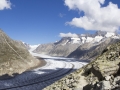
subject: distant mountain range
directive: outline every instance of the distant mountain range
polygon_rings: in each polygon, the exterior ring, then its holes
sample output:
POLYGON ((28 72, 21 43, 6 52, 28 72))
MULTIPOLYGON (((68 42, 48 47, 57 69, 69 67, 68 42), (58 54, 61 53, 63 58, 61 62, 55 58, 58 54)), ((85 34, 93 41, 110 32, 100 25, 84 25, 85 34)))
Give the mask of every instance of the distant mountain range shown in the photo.
POLYGON ((118 41, 120 39, 120 35, 115 33, 106 32, 100 31, 98 31, 94 34, 75 34, 79 37, 65 37, 61 38, 61 40, 57 42, 53 43, 50 43, 37 45, 33 48, 31 45, 25 44, 28 49, 32 49, 33 51, 33 52, 37 53, 44 54, 52 56, 56 56, 67 57, 89 60, 93 59, 99 55, 102 51, 103 50, 109 45, 113 43, 118 41))

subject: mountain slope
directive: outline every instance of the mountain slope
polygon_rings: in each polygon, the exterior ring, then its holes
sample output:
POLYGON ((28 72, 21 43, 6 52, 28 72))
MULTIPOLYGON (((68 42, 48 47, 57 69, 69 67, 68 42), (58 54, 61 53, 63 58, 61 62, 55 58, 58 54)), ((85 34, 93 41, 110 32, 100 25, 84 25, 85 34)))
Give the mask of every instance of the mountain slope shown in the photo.
POLYGON ((54 43, 42 44, 37 47, 34 51, 34 52, 42 54, 44 54, 52 56, 62 56, 66 57, 67 56, 76 49, 77 49, 78 45, 79 47, 78 41, 74 40, 73 40, 70 38, 63 38, 58 42, 54 43))
POLYGON ((55 44, 49 43, 47 44, 42 44, 37 47, 33 52, 43 54, 49 55, 49 53, 52 49, 53 51, 54 45, 55 44))
POLYGON ((76 58, 84 60, 94 60, 97 56, 101 54, 102 52, 107 46, 117 42, 118 41, 120 40, 118 39, 110 38, 106 38, 106 39, 97 44, 90 43, 86 43, 81 45, 74 51, 69 55, 67 56, 70 58, 76 58))
POLYGON ((0 76, 7 74, 12 75, 16 73, 20 73, 19 74, 39 64, 40 62, 30 55, 30 54, 22 42, 16 41, 15 41, 10 38, 1 30, 0 31, 0 49, 1 47, 0 52, 0 76))

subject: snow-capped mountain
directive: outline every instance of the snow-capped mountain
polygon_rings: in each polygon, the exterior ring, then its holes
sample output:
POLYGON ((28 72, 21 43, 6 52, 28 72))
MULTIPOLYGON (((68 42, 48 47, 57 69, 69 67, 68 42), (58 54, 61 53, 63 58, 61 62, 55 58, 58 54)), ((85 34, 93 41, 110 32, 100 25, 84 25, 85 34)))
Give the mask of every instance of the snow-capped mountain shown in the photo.
POLYGON ((117 34, 108 32, 97 31, 95 34, 83 34, 79 35, 79 37, 81 41, 80 41, 82 44, 92 42, 93 43, 97 43, 101 41, 106 38, 112 38, 119 39, 120 38, 117 34))
POLYGON ((57 44, 65 45, 68 44, 73 44, 80 43, 80 41, 81 43, 80 38, 74 38, 68 37, 64 37, 59 41, 54 43, 57 44))
POLYGON ((108 38, 104 38, 106 39, 100 42, 95 44, 91 43, 86 43, 81 45, 74 51, 69 55, 67 56, 70 58, 76 58, 84 60, 94 60, 97 56, 101 54, 102 52, 107 46, 120 41, 120 39, 108 38))
POLYGON ((98 31, 94 34, 76 34, 79 36, 77 38, 73 37, 64 37, 58 42, 55 43, 59 44, 57 43, 62 43, 62 45, 66 45, 67 43, 72 44, 77 43, 82 44, 92 42, 93 43, 97 43, 101 41, 106 38, 112 38, 119 39, 120 38, 119 35, 118 35, 114 33, 99 31, 98 31))
POLYGON ((69 57, 82 59, 86 60, 90 59, 88 60, 92 60, 102 53, 102 52, 107 46, 119 41, 120 41, 120 37, 119 34, 112 33, 108 32, 103 32, 99 31, 97 32, 93 35, 88 35, 90 36, 85 35, 79 38, 83 38, 84 36, 84 41, 83 41, 84 43, 80 45, 77 49, 67 56, 69 57))
POLYGON ((103 42, 105 42, 108 38, 115 39, 120 39, 120 36, 117 34, 108 32, 98 31, 94 34, 75 34, 79 37, 66 37, 60 38, 62 39, 54 43, 52 43, 42 44, 37 47, 34 51, 34 52, 42 54, 45 54, 53 56, 65 56, 63 57, 71 56, 71 53, 75 51, 79 46, 82 47, 80 46, 85 45, 83 46, 87 48, 89 47, 91 48, 95 46, 99 45, 103 42))
POLYGON ((71 44, 80 43, 78 44, 90 43, 88 42, 93 43, 98 43, 105 39, 106 38, 110 38, 119 39, 120 37, 120 36, 114 33, 99 31, 98 31, 94 34, 77 34, 78 36, 78 38, 70 37, 64 37, 58 42, 57 41, 57 45, 59 43, 62 43, 62 45, 66 45, 67 43, 71 44))

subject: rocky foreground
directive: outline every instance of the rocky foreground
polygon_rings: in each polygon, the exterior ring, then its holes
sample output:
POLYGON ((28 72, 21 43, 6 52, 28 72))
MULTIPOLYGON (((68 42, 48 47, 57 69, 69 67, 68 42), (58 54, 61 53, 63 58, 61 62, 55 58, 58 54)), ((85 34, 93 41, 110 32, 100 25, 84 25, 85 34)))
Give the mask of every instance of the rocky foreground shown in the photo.
POLYGON ((101 55, 96 58, 97 59, 93 61, 87 65, 82 68, 78 70, 73 73, 70 74, 56 82, 49 86, 43 89, 46 90, 120 90, 120 40, 118 43, 114 44, 113 44, 109 46, 105 49, 104 50, 101 55))

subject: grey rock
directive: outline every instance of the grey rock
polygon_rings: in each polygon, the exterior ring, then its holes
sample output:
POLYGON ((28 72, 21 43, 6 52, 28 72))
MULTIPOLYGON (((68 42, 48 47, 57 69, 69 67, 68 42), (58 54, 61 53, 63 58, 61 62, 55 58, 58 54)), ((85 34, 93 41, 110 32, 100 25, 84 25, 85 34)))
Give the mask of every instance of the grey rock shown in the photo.
POLYGON ((102 81, 101 83, 102 85, 101 90, 104 90, 111 89, 111 85, 109 81, 102 81))
POLYGON ((83 90, 83 88, 76 88, 73 90, 83 90))
POLYGON ((79 84, 77 83, 72 83, 72 86, 75 87, 79 84))
POLYGON ((105 79, 107 81, 109 81, 111 78, 111 76, 106 76, 105 79))
POLYGON ((69 84, 69 79, 67 79, 66 82, 66 84, 69 84))

